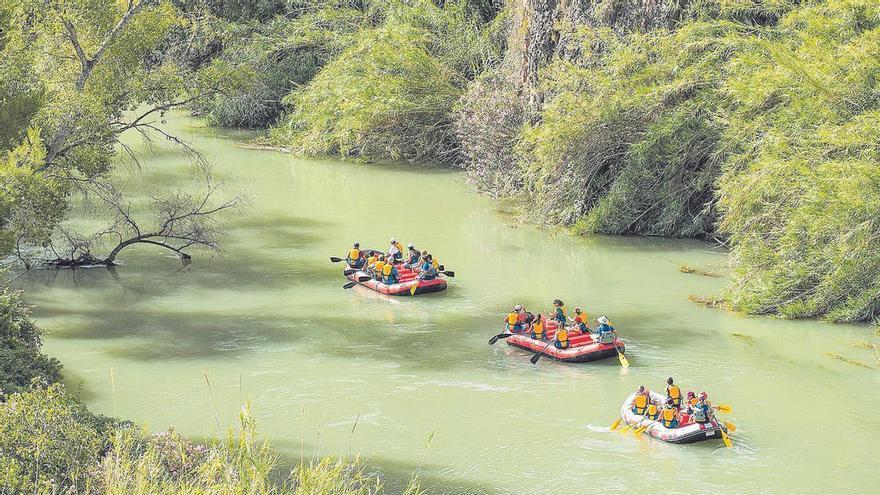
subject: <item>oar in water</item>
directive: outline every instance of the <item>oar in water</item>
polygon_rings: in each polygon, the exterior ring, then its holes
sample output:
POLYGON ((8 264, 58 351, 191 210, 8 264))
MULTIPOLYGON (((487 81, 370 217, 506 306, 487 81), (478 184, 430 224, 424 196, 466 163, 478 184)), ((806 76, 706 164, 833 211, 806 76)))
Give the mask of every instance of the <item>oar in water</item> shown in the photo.
POLYGON ((722 405, 718 405, 714 406, 716 410, 718 410, 725 413, 731 413, 733 408, 729 405, 725 404, 720 404, 722 405))
POLYGON ((453 271, 448 271, 446 270, 444 265, 439 265, 437 268, 438 272, 443 274, 449 277, 455 277, 455 272, 453 271))
POLYGON ((724 426, 728 429, 728 431, 732 433, 735 432, 737 428, 736 425, 730 422, 723 422, 724 426))
POLYGON ((723 427, 721 430, 720 428, 722 440, 725 446, 729 448, 733 447, 733 444, 730 438, 724 430, 723 427))
POLYGON ((515 334, 511 333, 502 333, 494 336, 488 341, 489 345, 493 345, 500 339, 505 339, 515 334))
POLYGON ((635 430, 634 429, 634 434, 637 436, 641 435, 648 428, 657 422, 657 420, 651 420, 651 422, 650 423, 635 430))
POLYGON ((629 363, 623 352, 621 352, 620 347, 615 344, 615 349, 617 350, 619 361, 621 365, 624 369, 629 367, 629 363))
POLYGON ((635 427, 636 428, 646 419, 648 418, 644 417, 638 423, 634 424, 628 424, 626 425, 622 428, 618 430, 620 433, 624 433, 630 429, 635 427))
POLYGON ((530 360, 531 364, 536 364, 545 350, 548 348, 553 344, 553 341, 550 341, 544 348, 533 356, 530 360))
POLYGON ((353 281, 349 282, 344 285, 343 286, 344 289, 350 289, 352 288, 359 283, 365 282, 371 280, 371 277, 367 276, 360 276, 357 281, 353 281))
POLYGON ((615 422, 611 425, 610 430, 616 430, 619 426, 623 418, 622 417, 618 417, 615 422))
POLYGON ((340 262, 345 260, 343 258, 335 257, 330 257, 330 261, 334 263, 337 263, 340 262))
POLYGON ((410 292, 411 296, 414 296, 415 295, 417 290, 420 283, 417 279, 417 282, 411 286, 410 292))

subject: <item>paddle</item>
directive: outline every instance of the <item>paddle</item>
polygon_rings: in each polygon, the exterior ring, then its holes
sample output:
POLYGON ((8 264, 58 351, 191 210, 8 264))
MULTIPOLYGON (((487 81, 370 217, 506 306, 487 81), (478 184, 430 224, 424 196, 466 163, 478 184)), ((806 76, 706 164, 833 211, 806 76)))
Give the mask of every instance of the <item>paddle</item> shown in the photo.
POLYGON ((455 277, 455 272, 453 271, 439 271, 439 273, 441 273, 449 277, 455 277))
POLYGON ((511 333, 504 333, 493 336, 489 341, 489 345, 493 345, 500 339, 505 339, 513 335, 515 335, 511 333))
POLYGON ((651 422, 650 423, 635 430, 634 429, 634 434, 637 436, 641 435, 644 431, 657 421, 658 420, 651 420, 651 422))
POLYGON ((731 432, 736 432, 737 427, 736 426, 736 425, 730 422, 723 422, 724 426, 731 432))
POLYGON ((618 427, 623 418, 621 417, 620 417, 611 425, 610 430, 616 430, 618 427))
POLYGON ((621 433, 624 433, 630 429, 631 428, 637 427, 646 419, 648 418, 644 417, 637 423, 635 424, 628 424, 619 430, 617 430, 621 433))
POLYGON ((718 405, 714 406, 716 410, 718 410, 725 413, 731 413, 733 408, 729 405, 725 404, 720 404, 722 405, 718 405))
POLYGON ((416 292, 419 285, 418 281, 417 283, 413 284, 410 290, 410 295, 413 296, 414 296, 416 292))
POLYGON ((619 361, 622 367, 624 368, 628 368, 629 364, 628 360, 618 346, 615 343, 615 349, 617 350, 619 361))
POLYGON ((348 276, 358 271, 359 270, 355 269, 351 268, 352 269, 345 269, 344 271, 344 275, 347 276, 348 276))
POLYGON ((536 364, 545 350, 551 345, 553 344, 553 341, 551 341, 539 352, 534 355, 530 360, 531 364, 536 364))
POLYGON ((733 444, 731 440, 727 434, 724 430, 725 429, 720 429, 723 443, 726 447, 731 448, 733 447, 733 444))
POLYGON ((352 288, 359 283, 365 282, 371 280, 371 277, 367 276, 360 276, 357 281, 352 281, 347 283, 342 287, 345 289, 350 289, 352 288))
POLYGON ((330 257, 330 261, 334 263, 337 263, 340 262, 345 260, 343 258, 335 257, 330 257))

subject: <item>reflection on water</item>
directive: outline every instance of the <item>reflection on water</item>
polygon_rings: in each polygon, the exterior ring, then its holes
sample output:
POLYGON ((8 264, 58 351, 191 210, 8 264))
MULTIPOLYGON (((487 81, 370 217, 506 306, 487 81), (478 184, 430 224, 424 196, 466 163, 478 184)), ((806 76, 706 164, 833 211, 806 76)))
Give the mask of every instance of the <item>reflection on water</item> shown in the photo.
MULTIPOLYGON (((714 271, 724 268, 724 253, 698 242, 640 238, 575 238, 523 226, 514 229, 498 203, 474 195, 457 174, 431 169, 301 160, 279 154, 234 147, 242 133, 220 133, 172 120, 215 163, 218 175, 250 195, 246 210, 226 217, 229 233, 221 254, 197 253, 189 266, 148 246, 124 252, 117 270, 36 271, 19 279, 40 323, 54 328, 45 348, 64 362, 68 378, 98 412, 114 411, 109 369, 116 370, 118 414, 160 429, 170 424, 193 435, 211 435, 216 429, 203 371, 210 377, 221 419, 232 426, 242 400, 250 400, 261 428, 291 463, 304 455, 359 452, 399 484, 422 465, 428 486, 437 493, 591 493, 640 486, 676 493, 769 493, 868 492, 877 486, 876 449, 868 440, 880 432, 880 416, 862 413, 877 410, 880 373, 831 359, 827 351, 872 363, 871 353, 853 344, 872 338, 870 328, 744 317, 703 308, 687 301, 687 295, 719 293, 724 280, 678 272, 679 263, 714 271), (631 368, 623 372, 614 359, 586 365, 564 365, 545 359, 531 366, 528 355, 499 342, 491 348, 485 342, 502 328, 502 315, 516 302, 534 311, 547 311, 556 296, 594 317, 607 313, 627 340, 631 368), (710 442, 688 447, 672 446, 607 431, 624 397, 641 383, 659 389, 670 374, 687 390, 708 390, 713 400, 733 404, 738 433, 734 450, 710 442), (456 275, 447 292, 419 298, 390 298, 362 288, 344 291, 340 265, 327 262, 330 255, 341 255, 352 241, 383 248, 392 235, 435 253, 456 275), (825 415, 826 405, 858 400, 859 406, 837 408, 825 415), (433 431, 437 436, 426 454, 425 439, 433 431)), ((144 191, 175 184, 185 169, 180 156, 166 150, 146 158, 132 185, 144 191)))

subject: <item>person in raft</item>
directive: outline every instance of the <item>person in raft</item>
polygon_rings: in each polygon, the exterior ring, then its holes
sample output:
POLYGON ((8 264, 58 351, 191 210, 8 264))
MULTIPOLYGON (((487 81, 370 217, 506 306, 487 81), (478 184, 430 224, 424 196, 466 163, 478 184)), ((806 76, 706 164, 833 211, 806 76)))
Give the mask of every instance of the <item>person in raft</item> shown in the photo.
POLYGON ((655 421, 659 419, 661 409, 660 408, 660 402, 657 400, 652 400, 648 406, 645 415, 649 420, 653 420, 655 421))
POLYGON ((545 337, 544 324, 543 315, 539 313, 532 322, 531 327, 531 339, 543 340, 545 337))
POLYGON ((346 262, 353 268, 360 269, 364 266, 365 260, 363 254, 364 254, 359 248, 359 243, 355 242, 349 252, 346 258, 346 262))
POLYGON ((555 299, 553 303, 554 309, 553 319, 558 323, 560 328, 564 327, 566 323, 566 314, 564 304, 560 299, 555 299))
POLYGON ((666 389, 667 399, 672 401, 675 408, 680 410, 682 401, 682 397, 680 388, 674 384, 674 381, 672 377, 667 378, 667 385, 666 389))
POLYGON ((407 245, 408 250, 407 257, 405 263, 405 267, 411 269, 416 269, 419 265, 419 261, 421 257, 421 253, 415 249, 414 244, 410 243, 407 245))
POLYGON ((396 267, 392 262, 387 262, 383 267, 383 282, 388 285, 392 285, 397 283, 399 279, 399 273, 396 267))
POLYGON ((376 262, 374 264, 373 273, 374 279, 381 282, 383 274, 384 267, 386 264, 386 259, 384 255, 380 255, 376 262))
POLYGON ((521 333, 525 331, 526 327, 521 317, 523 316, 524 312, 523 305, 517 304, 509 314, 504 318, 507 325, 507 331, 510 333, 521 333))
POLYGON ((671 400, 667 400, 665 405, 661 412, 660 417, 661 422, 664 427, 669 428, 677 428, 679 425, 679 420, 677 416, 677 410, 674 406, 671 400))
POLYGON ((650 396, 649 392, 643 384, 639 388, 637 393, 633 400, 632 407, 632 412, 639 415, 644 415, 647 409, 648 405, 650 401, 650 396))
POLYGON ((396 239, 392 237, 390 241, 391 244, 389 250, 386 255, 389 260, 398 262, 402 261, 403 257, 403 250, 402 246, 396 239))
POLYGON ((419 280, 431 280, 437 277, 437 269, 433 266, 432 262, 433 260, 430 254, 423 256, 419 274, 418 277, 419 280))
POLYGON ((708 400, 706 392, 701 392, 697 403, 692 408, 692 416, 695 422, 700 423, 706 423, 711 420, 713 412, 713 408, 708 400))
POLYGON ((557 349, 565 349, 569 348, 570 344, 568 337, 568 330, 563 326, 565 325, 560 325, 557 329, 555 334, 555 338, 554 345, 557 349))
POLYGON ((596 341, 603 344, 608 344, 612 343, 616 340, 617 336, 613 326, 611 326, 610 322, 606 316, 600 316, 596 321, 597 325, 596 330, 596 341))
POLYGON ((571 329, 577 330, 583 334, 590 332, 588 317, 586 313, 581 310, 583 309, 576 307, 574 311, 574 323, 571 329))

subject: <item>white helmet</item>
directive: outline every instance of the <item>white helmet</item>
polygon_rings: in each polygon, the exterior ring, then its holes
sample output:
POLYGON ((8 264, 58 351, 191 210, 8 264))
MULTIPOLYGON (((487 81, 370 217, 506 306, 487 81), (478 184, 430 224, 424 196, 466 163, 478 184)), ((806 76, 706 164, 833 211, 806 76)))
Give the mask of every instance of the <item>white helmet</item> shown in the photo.
POLYGON ((519 311, 523 309, 523 306, 519 304, 516 304, 514 308, 515 311, 519 311))
POLYGON ((608 324, 609 322, 608 318, 605 316, 601 316, 596 320, 601 324, 608 324))
POLYGON ((410 243, 407 245, 408 249, 414 249, 414 244, 412 243, 410 243))
POLYGON ((391 243, 395 243, 397 242, 396 239, 397 238, 392 237, 390 241, 391 243))

